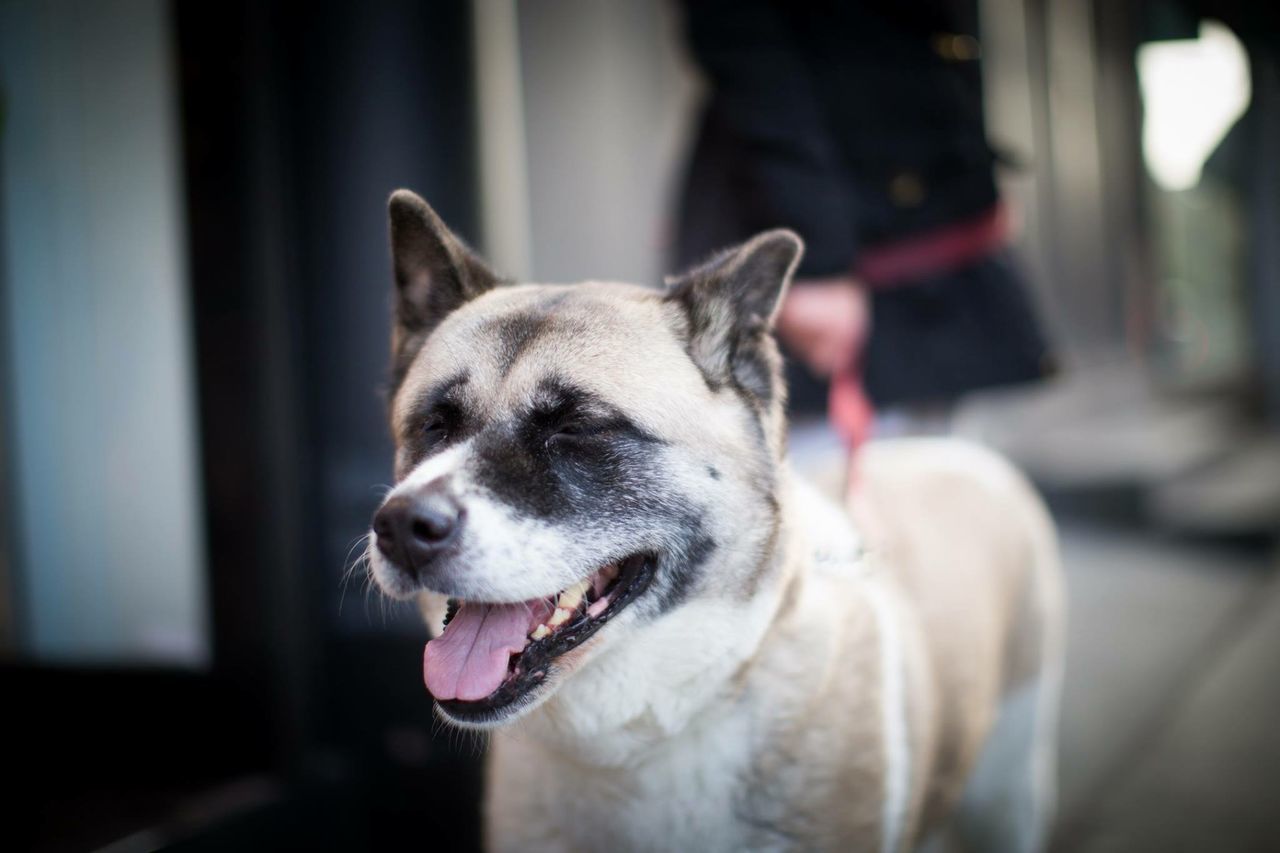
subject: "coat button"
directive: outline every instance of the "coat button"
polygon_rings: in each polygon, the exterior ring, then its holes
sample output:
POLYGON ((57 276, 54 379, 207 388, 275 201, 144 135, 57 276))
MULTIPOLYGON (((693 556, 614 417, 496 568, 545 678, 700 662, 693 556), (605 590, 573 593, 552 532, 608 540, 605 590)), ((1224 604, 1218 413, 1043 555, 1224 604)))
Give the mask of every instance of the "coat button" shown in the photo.
POLYGON ((926 192, 922 179, 915 171, 903 171, 894 176, 889 182, 888 191, 890 199, 895 206, 903 208, 917 207, 924 199, 926 192))
POLYGON ((951 33, 935 33, 931 39, 931 44, 934 51, 939 57, 948 62, 958 62, 978 60, 981 56, 981 46, 977 39, 970 35, 951 33))

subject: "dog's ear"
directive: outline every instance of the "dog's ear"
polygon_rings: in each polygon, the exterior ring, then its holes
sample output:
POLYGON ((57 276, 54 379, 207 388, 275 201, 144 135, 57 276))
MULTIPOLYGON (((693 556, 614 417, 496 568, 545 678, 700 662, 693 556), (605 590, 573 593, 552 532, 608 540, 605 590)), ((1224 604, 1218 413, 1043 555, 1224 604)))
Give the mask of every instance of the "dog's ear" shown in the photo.
POLYGON ((414 355, 432 329, 451 312, 497 285, 500 278, 455 235, 447 227, 421 196, 402 188, 391 195, 388 205, 396 291, 392 343, 398 381, 414 355))
POLYGON ((681 305, 689 320, 689 354, 712 384, 733 381, 765 402, 772 400, 779 359, 771 334, 779 304, 803 252, 803 241, 792 231, 782 229, 765 232, 739 246, 720 253, 702 265, 668 280, 667 299, 681 305))

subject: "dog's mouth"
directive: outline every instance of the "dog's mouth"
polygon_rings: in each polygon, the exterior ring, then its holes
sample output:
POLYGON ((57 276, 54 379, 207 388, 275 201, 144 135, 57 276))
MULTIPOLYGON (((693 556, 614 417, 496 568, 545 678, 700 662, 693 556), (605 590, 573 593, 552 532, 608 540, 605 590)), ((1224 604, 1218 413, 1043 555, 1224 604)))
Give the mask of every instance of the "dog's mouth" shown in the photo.
POLYGON ((627 606, 644 590, 652 578, 657 558, 640 554, 599 568, 591 577, 553 595, 515 604, 498 604, 450 599, 443 634, 427 643, 424 655, 424 679, 428 691, 447 714, 462 721, 492 717, 493 713, 514 705, 547 678, 550 662, 581 644, 627 606))

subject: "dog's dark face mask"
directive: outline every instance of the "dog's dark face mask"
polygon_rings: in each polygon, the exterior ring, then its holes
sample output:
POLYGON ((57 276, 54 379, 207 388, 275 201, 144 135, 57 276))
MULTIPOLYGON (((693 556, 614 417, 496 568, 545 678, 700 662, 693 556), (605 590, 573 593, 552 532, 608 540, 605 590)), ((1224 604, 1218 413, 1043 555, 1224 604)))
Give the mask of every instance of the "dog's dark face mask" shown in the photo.
POLYGON ((669 282, 665 291, 621 284, 517 285, 504 283, 446 228, 421 198, 402 190, 391 197, 390 212, 396 283, 391 420, 396 446, 396 484, 374 518, 368 555, 371 573, 384 592, 400 598, 426 590, 450 599, 443 633, 428 644, 424 661, 425 682, 445 717, 462 724, 487 725, 508 719, 544 700, 575 671, 637 631, 654 630, 692 598, 747 601, 768 571, 779 522, 775 492, 782 447, 783 388, 771 320, 802 247, 790 232, 768 232, 669 282))

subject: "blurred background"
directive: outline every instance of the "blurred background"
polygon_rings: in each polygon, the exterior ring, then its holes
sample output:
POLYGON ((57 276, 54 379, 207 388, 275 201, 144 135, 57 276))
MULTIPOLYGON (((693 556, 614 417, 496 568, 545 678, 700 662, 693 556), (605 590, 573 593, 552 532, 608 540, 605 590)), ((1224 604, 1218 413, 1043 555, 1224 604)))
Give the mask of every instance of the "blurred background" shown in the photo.
MULTIPOLYGON (((674 254, 677 200, 707 82, 688 52, 680 7, 644 0, 309 3, 170 0, 0 0, 0 693, 4 698, 5 849, 45 851, 476 848, 480 742, 438 729, 419 675, 425 632, 412 609, 385 603, 347 572, 391 469, 384 417, 390 278, 384 203, 393 187, 413 187, 506 274, 545 282, 598 278, 659 283, 674 254)), ((961 399, 952 428, 1011 454, 1046 493, 1062 527, 1071 612, 1056 850, 1280 850, 1280 550, 1280 41, 1274 4, 1204 0, 980 0, 975 32, 929 34, 939 60, 971 67, 985 90, 985 120, 1020 259, 1060 367, 1051 381, 961 399)), ((818 407, 796 407, 795 461, 821 480, 842 469, 843 451, 818 407)))

